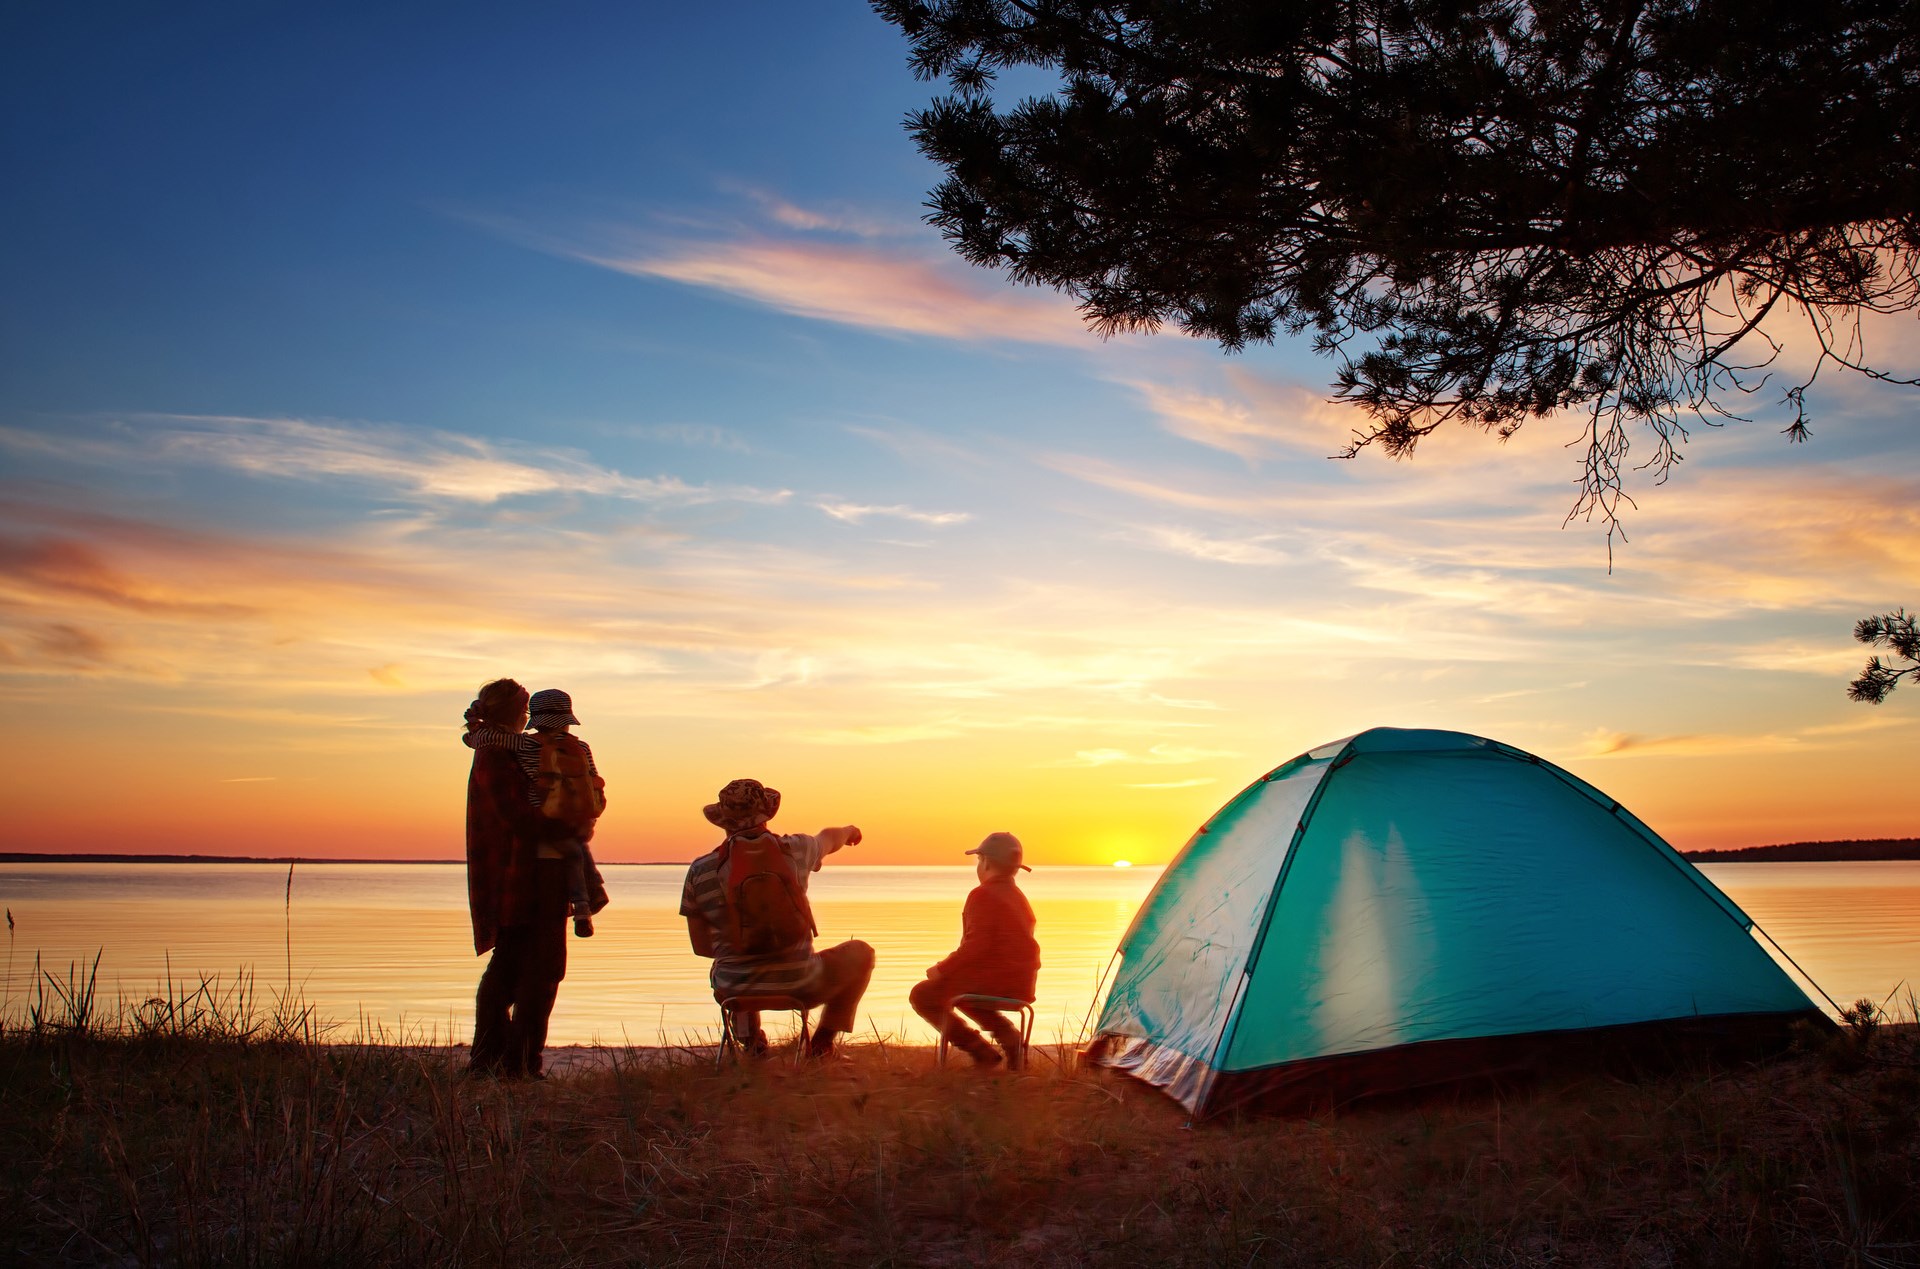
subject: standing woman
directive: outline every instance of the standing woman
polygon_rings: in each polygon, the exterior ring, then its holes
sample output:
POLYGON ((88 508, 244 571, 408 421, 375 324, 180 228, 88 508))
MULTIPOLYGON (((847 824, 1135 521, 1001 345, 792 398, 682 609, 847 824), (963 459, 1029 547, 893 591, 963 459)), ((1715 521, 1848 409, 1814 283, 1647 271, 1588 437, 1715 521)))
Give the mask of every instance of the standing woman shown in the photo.
POLYGON ((565 822, 543 816, 530 798, 528 777, 519 765, 512 742, 528 724, 529 693, 515 680, 501 679, 483 685, 467 712, 465 742, 474 752, 467 797, 467 876, 476 955, 493 952, 478 986, 471 1070, 504 1076, 540 1078, 548 1022, 566 966, 566 924, 569 908, 565 860, 539 857, 540 843, 574 833, 565 822))

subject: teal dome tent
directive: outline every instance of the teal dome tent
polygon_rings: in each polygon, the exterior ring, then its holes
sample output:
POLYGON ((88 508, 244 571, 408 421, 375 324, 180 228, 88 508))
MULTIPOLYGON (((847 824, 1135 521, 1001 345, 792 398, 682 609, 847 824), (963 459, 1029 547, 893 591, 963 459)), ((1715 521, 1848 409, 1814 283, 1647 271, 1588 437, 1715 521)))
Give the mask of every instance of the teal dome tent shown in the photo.
POLYGON ((1309 1106, 1531 1066, 1558 1053, 1649 1055, 1696 1044, 1747 1051, 1781 1043, 1794 1020, 1825 1018, 1754 938, 1752 920, 1674 849, 1603 793, 1550 763, 1504 744, 1456 732, 1377 728, 1305 753, 1271 772, 1218 810, 1168 867, 1127 932, 1089 1057, 1161 1087, 1199 1117, 1242 1104, 1309 1106))

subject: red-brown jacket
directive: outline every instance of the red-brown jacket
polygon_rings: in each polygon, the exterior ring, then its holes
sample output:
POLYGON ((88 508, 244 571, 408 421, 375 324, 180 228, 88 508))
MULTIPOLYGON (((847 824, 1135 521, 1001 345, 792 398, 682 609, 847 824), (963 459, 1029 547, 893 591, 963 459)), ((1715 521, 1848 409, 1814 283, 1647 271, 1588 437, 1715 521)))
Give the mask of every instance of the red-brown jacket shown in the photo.
POLYGON ((483 954, 494 947, 500 927, 565 917, 564 900, 553 912, 540 909, 553 906, 551 899, 544 906, 533 885, 534 860, 540 842, 572 836, 574 831, 561 821, 546 818, 529 798, 529 783, 512 750, 499 747, 475 747, 468 788, 466 835, 467 880, 476 954, 483 954))
POLYGON ((1027 898, 1011 877, 995 877, 981 883, 969 893, 963 910, 961 946, 934 967, 939 978, 957 990, 1025 1000, 1034 1000, 1037 974, 1040 964, 1039 946, 1034 935, 1036 920, 1027 898))

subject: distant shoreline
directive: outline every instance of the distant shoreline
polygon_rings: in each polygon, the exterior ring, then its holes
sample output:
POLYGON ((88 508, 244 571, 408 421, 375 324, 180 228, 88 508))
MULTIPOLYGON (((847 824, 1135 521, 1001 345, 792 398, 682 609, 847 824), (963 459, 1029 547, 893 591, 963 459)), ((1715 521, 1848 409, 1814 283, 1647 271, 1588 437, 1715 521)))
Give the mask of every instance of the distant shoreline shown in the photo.
MULTIPOLYGON (((1920 837, 1785 843, 1742 848, 1689 850, 1680 852, 1689 861, 1701 863, 1895 861, 1920 860, 1920 837)), ((334 864, 461 865, 464 859, 406 859, 287 856, 242 856, 203 854, 171 854, 0 852, 0 864, 37 863, 68 863, 330 865, 334 864)), ((621 866, 660 867, 686 867, 689 860, 615 861, 601 862, 621 866)))
POLYGON ((1790 843, 1724 850, 1696 850, 1681 852, 1689 861, 1714 863, 1888 861, 1920 860, 1920 838, 1894 838, 1790 843))

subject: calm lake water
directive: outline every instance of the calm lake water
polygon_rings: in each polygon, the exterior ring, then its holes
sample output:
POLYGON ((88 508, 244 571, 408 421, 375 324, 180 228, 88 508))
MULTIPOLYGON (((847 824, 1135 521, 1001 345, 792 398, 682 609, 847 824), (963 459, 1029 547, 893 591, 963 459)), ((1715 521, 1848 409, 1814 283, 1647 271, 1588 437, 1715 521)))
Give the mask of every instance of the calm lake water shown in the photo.
MULTIPOLYGON (((465 1041, 481 961, 471 955, 462 866, 303 864, 294 869, 290 912, 285 866, 197 864, 0 864, 0 898, 14 922, 1 1011, 17 1019, 32 988, 34 955, 58 975, 100 953, 100 989, 108 1004, 145 999, 168 976, 193 983, 213 974, 229 983, 248 969, 265 1004, 288 985, 348 1039, 369 1027, 420 1041, 465 1041)), ((1920 981, 1920 861, 1910 862, 1708 865, 1704 869, 1834 1000, 1881 999, 1920 981)), ((604 868, 614 903, 598 917, 596 938, 570 941, 570 968, 552 1024, 554 1043, 710 1041, 716 1020, 703 961, 691 955, 677 910, 683 867, 611 865, 604 868)), ((958 939, 960 906, 974 879, 970 868, 829 865, 811 882, 822 945, 857 936, 875 945, 880 963, 863 1011, 881 1033, 927 1044, 932 1036, 905 1005, 907 991, 958 939)), ((1045 964, 1039 983, 1038 1037, 1075 1039, 1119 937, 1159 875, 1158 869, 1064 868, 1039 869, 1022 880, 1037 912, 1045 964)))

